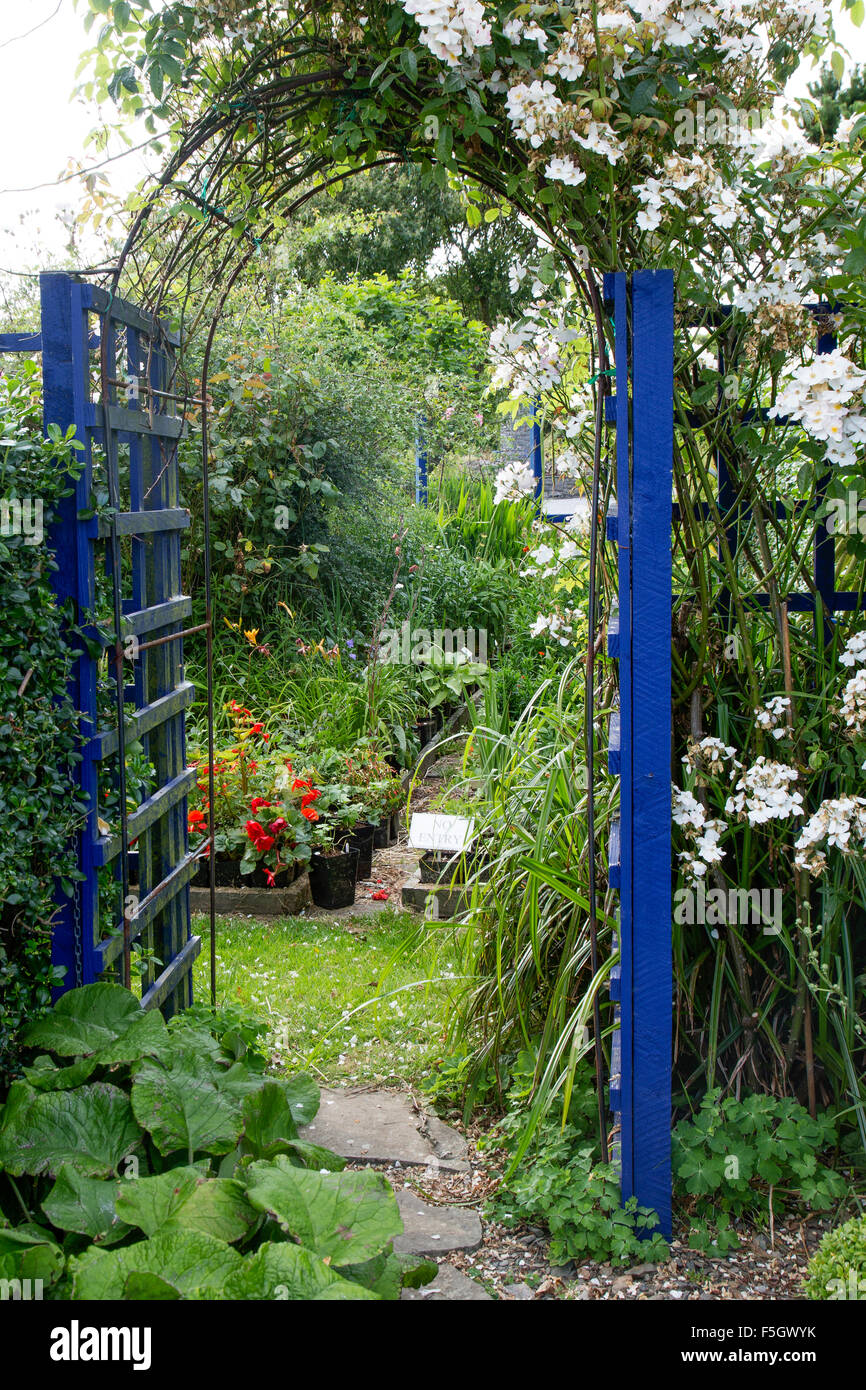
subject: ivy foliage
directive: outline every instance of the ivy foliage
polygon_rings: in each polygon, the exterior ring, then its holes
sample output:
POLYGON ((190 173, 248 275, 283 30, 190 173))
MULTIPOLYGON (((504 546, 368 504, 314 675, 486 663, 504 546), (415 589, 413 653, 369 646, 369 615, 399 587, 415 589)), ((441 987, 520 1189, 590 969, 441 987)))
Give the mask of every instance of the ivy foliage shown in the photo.
POLYGON ((50 585, 55 563, 48 545, 48 530, 60 500, 72 492, 71 472, 75 467, 75 441, 52 426, 47 439, 41 433, 41 377, 34 363, 21 361, 13 374, 0 375, 0 613, 0 810, 3 832, 0 842, 0 1089, 15 1071, 21 1028, 50 1003, 51 987, 60 981, 51 965, 50 926, 55 910, 55 875, 70 893, 76 869, 74 827, 84 809, 77 792, 76 769, 80 756, 76 711, 67 689, 75 651, 50 585))

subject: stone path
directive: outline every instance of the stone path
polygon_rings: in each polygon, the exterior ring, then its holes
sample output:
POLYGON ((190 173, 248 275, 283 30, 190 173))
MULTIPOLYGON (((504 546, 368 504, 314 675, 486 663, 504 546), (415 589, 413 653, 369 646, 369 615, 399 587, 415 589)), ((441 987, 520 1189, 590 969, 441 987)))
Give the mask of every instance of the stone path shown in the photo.
MULTIPOLYGON (((467 1144, 463 1137, 435 1116, 416 1106, 410 1095, 358 1088, 332 1091, 322 1090, 319 1114, 301 1132, 302 1136, 343 1156, 353 1164, 420 1169, 425 1175, 468 1174, 467 1144)), ((420 1290, 404 1290, 403 1299, 419 1301, 483 1301, 491 1299, 484 1289, 442 1258, 456 1252, 467 1254, 479 1248, 483 1236, 481 1219, 474 1207, 439 1205, 424 1201, 409 1188, 399 1188, 396 1192, 405 1232, 395 1242, 395 1250, 435 1258, 440 1264, 440 1271, 433 1283, 420 1290)))

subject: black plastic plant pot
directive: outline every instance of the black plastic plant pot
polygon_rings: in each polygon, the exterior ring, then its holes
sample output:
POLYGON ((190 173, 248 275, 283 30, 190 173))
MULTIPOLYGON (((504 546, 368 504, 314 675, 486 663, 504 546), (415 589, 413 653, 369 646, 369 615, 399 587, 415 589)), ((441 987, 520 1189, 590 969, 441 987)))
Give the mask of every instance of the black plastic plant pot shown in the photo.
POLYGON ((373 843, 374 849, 380 849, 387 848, 391 841, 390 828, 390 816, 374 827, 373 843))
POLYGON ((447 884, 456 876, 457 881, 463 881, 462 867, 455 856, 428 851, 421 856, 419 863, 421 882, 433 884, 443 883, 447 884))
POLYGON ((396 843, 399 838, 400 816, 399 811, 394 811, 389 819, 389 839, 390 843, 396 843))
POLYGON ((416 733, 422 748, 432 741, 436 734, 438 727, 436 718, 432 715, 431 717, 418 720, 415 725, 416 733))
MULTIPOLYGON (((224 859, 217 857, 215 864, 215 884, 219 887, 225 887, 240 886, 243 882, 240 872, 240 859, 224 859)), ((209 876, 205 881, 209 883, 209 876)))
POLYGON ((314 852, 310 861, 309 878, 312 897, 316 906, 329 909, 334 909, 352 906, 355 901, 355 887, 358 871, 359 849, 349 848, 342 851, 325 854, 314 852))
POLYGON ((348 843, 351 848, 359 851, 359 857, 357 867, 357 876, 359 880, 369 878, 372 871, 372 862, 374 831, 374 827, 369 825, 356 825, 348 843))

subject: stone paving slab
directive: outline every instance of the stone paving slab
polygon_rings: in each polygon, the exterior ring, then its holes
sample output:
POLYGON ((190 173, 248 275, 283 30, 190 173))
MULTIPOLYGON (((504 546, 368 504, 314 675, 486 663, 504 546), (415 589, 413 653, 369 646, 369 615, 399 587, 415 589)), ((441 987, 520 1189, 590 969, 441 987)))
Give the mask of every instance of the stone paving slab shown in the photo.
POLYGON ((467 1207, 438 1206, 425 1202, 409 1189, 405 1188, 395 1193, 404 1225, 403 1234, 394 1239, 394 1251, 400 1253, 435 1256, 457 1250, 473 1251, 482 1244, 482 1225, 477 1211, 467 1207))
POLYGON ((401 1294, 402 1301, 494 1301, 481 1284, 469 1278, 449 1263, 444 1262, 439 1265, 439 1273, 431 1283, 419 1289, 404 1289, 401 1294))
POLYGON ((469 1172, 466 1143, 462 1136, 434 1116, 417 1112, 408 1096, 382 1091, 369 1091, 357 1088, 322 1091, 320 1108, 313 1122, 301 1130, 301 1136, 356 1162, 375 1164, 398 1164, 459 1172, 469 1172))

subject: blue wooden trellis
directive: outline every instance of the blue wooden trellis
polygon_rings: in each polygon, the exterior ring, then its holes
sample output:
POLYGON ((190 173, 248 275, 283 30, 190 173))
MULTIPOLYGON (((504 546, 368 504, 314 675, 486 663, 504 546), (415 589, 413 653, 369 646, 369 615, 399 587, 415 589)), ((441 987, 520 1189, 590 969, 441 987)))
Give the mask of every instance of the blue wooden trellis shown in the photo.
MULTIPOLYGON (((614 1014, 608 1102, 615 1119, 615 1149, 620 1163, 623 1198, 656 1210, 661 1232, 671 1233, 670 1123, 671 1119, 672 1003, 670 833, 672 524, 679 520, 679 506, 672 500, 673 413, 673 275, 667 271, 606 274, 604 284, 605 307, 613 318, 617 392, 606 399, 606 422, 615 429, 614 499, 607 512, 606 535, 617 547, 618 606, 608 623, 608 654, 619 662, 619 708, 609 723, 608 771, 620 777, 620 816, 612 825, 608 853, 609 882, 619 893, 618 962, 610 972, 614 1014)), ((813 591, 781 594, 787 612, 813 613, 816 638, 831 636, 834 613, 865 607, 863 594, 837 590, 835 540, 821 515, 832 474, 828 468, 819 476, 813 501, 774 502, 777 520, 808 507, 815 513, 813 544, 813 591)), ((722 445, 715 448, 716 507, 723 520, 727 545, 736 561, 751 510, 741 501, 722 445)), ((740 412, 735 425, 771 421, 766 407, 740 412)), ((836 336, 824 325, 816 344, 819 355, 836 349, 836 336)), ((818 321, 829 319, 831 304, 809 306, 818 321)), ((718 597, 720 612, 730 615, 729 596, 723 587, 718 597)), ((750 595, 750 606, 768 607, 768 593, 750 595)), ((730 311, 722 306, 709 324, 718 328, 730 311)), ((703 521, 712 515, 709 501, 696 506, 703 521)), ((719 346, 718 371, 725 374, 724 351, 719 346)))
POLYGON ((620 959, 610 974, 616 1021, 611 1050, 609 1105, 615 1117, 614 1149, 619 1159, 623 1202, 634 1196, 657 1213, 661 1232, 671 1235, 671 1129, 672 1002, 670 773, 671 757, 671 513, 673 441, 673 275, 669 271, 606 274, 603 293, 615 326, 616 392, 606 399, 606 419, 616 428, 615 499, 607 516, 607 536, 616 543, 619 605, 608 626, 608 653, 619 662, 620 712, 610 720, 609 771, 620 776, 620 817, 612 826, 608 854, 609 882, 619 893, 618 943, 620 959))
POLYGON ((425 434, 426 421, 423 416, 418 419, 416 435, 415 472, 415 499, 416 505, 427 506, 428 500, 428 457, 425 434))
POLYGON ((149 964, 142 978, 142 1003, 171 1014, 191 1002, 191 971, 201 940, 191 935, 188 886, 197 866, 187 840, 187 796, 197 774, 186 765, 185 712, 194 700, 194 686, 183 678, 183 623, 193 609, 181 586, 181 535, 189 525, 189 512, 180 506, 177 446, 184 425, 175 410, 173 359, 178 339, 141 310, 100 288, 63 274, 41 275, 41 333, 0 336, 0 351, 42 351, 45 426, 73 427, 83 445, 81 473, 47 538, 58 562, 53 581, 59 603, 72 602, 73 622, 87 635, 75 665, 71 695, 81 715, 82 753, 80 783, 89 809, 77 839, 80 877, 71 900, 60 893, 52 941, 53 963, 65 969, 63 990, 115 974, 132 941, 139 941, 161 964, 149 964), (120 805, 120 753, 137 739, 155 771, 155 784, 133 809, 120 805), (93 622, 105 586, 120 585, 122 632, 105 638, 105 621, 93 622), (106 709, 104 675, 99 646, 115 658, 113 693, 106 709), (122 850, 130 840, 137 844, 138 881, 131 888, 122 850), (106 485, 119 506, 95 508, 96 487, 106 485), (117 680, 123 682, 123 733, 114 717, 117 680), (117 803, 115 812, 101 816, 100 789, 117 803), (107 584, 98 583, 100 559, 107 584))

